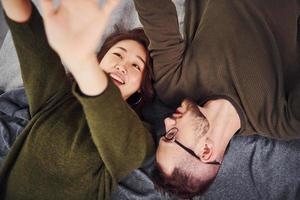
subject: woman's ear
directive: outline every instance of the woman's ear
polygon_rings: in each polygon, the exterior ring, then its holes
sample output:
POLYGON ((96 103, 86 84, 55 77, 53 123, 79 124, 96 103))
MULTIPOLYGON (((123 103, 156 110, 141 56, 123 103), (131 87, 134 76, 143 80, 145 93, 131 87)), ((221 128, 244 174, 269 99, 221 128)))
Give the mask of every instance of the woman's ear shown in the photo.
POLYGON ((200 157, 202 161, 207 162, 212 161, 209 159, 211 159, 214 149, 213 141, 209 139, 208 138, 202 146, 200 152, 200 157))

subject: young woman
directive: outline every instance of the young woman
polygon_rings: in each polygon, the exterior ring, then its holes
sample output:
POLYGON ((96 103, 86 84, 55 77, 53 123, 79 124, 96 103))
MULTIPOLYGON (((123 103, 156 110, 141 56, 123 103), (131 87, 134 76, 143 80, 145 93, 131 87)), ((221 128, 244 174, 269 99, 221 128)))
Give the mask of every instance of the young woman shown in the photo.
MULTIPOLYGON (((37 10, 29 0, 2 0, 8 24, 11 30, 19 58, 25 89, 29 100, 30 112, 32 119, 15 143, 0 172, 0 199, 109 199, 112 191, 121 179, 143 163, 146 158, 153 152, 153 144, 151 135, 137 115, 126 101, 133 95, 137 93, 145 100, 151 97, 151 81, 149 70, 151 61, 147 49, 148 42, 142 30, 135 30, 124 33, 117 33, 107 39, 99 53, 95 53, 111 11, 117 5, 117 1, 110 0, 100 9, 96 0, 62 0, 58 9, 52 8, 52 1, 46 0, 40 1, 43 10, 45 27, 47 34, 47 40, 42 20, 37 10), (72 85, 65 73, 61 60, 66 64, 75 81, 72 85), (48 40, 52 47, 58 55, 49 47, 48 40)), ((137 98, 136 104, 141 104, 141 99, 137 98)))

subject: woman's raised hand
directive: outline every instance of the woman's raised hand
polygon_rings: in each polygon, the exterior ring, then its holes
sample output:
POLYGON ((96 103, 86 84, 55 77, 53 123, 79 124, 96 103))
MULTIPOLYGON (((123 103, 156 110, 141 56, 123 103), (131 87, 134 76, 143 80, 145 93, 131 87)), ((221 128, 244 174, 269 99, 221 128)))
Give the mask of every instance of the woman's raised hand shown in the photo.
POLYGON ((111 13, 118 4, 120 0, 106 0, 106 2, 101 8, 97 0, 61 0, 61 4, 56 9, 53 4, 53 0, 42 0, 40 1, 43 12, 45 28, 49 43, 52 47, 60 56, 63 61, 69 66, 74 62, 84 60, 96 55, 96 51, 111 13))

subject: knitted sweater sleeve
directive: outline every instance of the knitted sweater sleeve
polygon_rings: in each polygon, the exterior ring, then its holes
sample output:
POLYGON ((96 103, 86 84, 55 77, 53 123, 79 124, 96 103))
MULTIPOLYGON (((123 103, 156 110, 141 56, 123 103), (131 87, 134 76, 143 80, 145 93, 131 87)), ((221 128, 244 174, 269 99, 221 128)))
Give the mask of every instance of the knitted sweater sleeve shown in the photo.
POLYGON ((142 165, 146 158, 153 153, 154 145, 151 135, 137 115, 122 98, 118 88, 109 80, 108 88, 101 94, 97 96, 86 96, 81 93, 76 85, 72 88, 74 94, 82 105, 90 130, 92 138, 98 150, 105 167, 103 177, 105 184, 105 189, 102 193, 108 193, 116 186, 117 182, 134 170, 142 165))
POLYGON ((33 7, 31 16, 29 20, 23 23, 18 23, 12 20, 7 16, 5 16, 8 25, 12 34, 13 39, 19 60, 21 69, 22 77, 29 102, 30 112, 32 117, 41 108, 59 91, 65 90, 69 85, 64 68, 59 57, 51 48, 48 43, 42 19, 36 7, 32 4, 33 7))

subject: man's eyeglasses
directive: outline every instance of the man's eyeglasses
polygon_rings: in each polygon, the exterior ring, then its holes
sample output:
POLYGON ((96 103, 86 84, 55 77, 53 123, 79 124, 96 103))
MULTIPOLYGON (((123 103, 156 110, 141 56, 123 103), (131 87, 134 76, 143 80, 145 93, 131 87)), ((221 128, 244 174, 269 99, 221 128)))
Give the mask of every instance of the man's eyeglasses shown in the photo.
POLYGON ((172 128, 168 131, 164 133, 165 134, 161 136, 167 141, 170 142, 174 142, 183 149, 191 155, 202 162, 206 164, 222 165, 221 164, 221 163, 217 161, 207 162, 203 162, 200 158, 200 157, 196 155, 196 153, 192 150, 188 148, 181 143, 175 139, 175 137, 178 132, 178 128, 174 127, 172 128))

